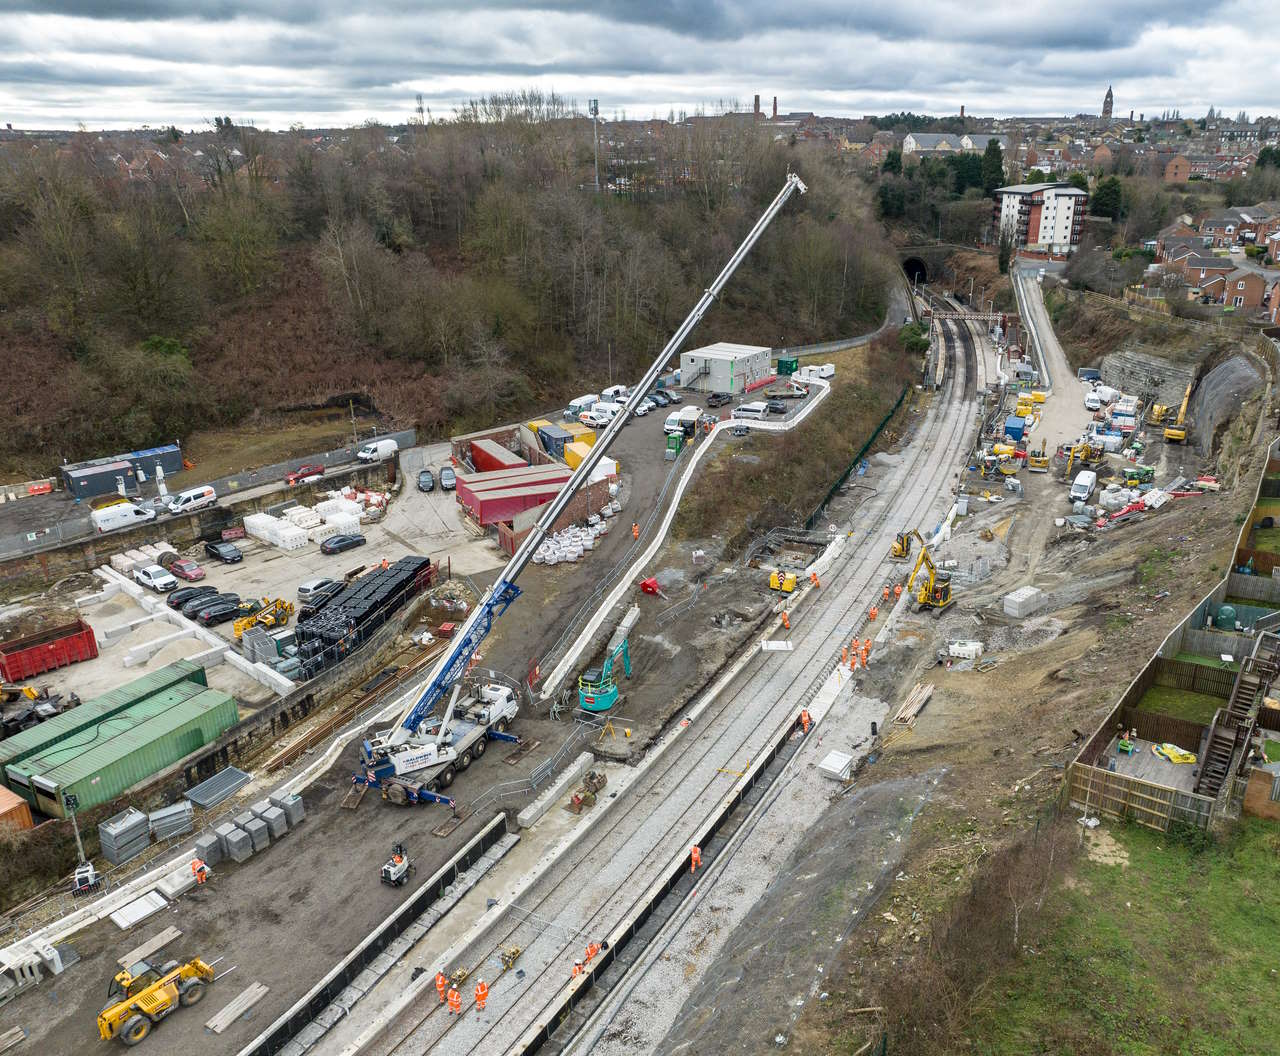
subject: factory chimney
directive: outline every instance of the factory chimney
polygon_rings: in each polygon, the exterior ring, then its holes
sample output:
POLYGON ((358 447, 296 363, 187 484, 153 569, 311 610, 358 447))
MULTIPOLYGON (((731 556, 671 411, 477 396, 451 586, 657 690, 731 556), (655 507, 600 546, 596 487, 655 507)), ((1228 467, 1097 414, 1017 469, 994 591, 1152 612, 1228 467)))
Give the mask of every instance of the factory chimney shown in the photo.
POLYGON ((772 112, 772 119, 776 122, 778 117, 777 102, 777 98, 776 96, 773 97, 772 112))
POLYGON ((963 103, 960 108, 960 118, 963 120, 965 117, 965 106, 963 103))
POLYGON ((759 120, 761 115, 760 106, 760 97, 758 93, 754 97, 754 119, 759 120))

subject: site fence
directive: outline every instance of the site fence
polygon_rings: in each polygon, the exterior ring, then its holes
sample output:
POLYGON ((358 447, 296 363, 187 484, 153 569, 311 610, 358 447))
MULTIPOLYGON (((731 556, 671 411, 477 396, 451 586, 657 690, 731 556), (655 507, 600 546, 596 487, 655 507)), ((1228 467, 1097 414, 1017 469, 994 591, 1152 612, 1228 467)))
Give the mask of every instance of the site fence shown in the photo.
POLYGON ((854 472, 868 451, 878 438, 883 430, 901 407, 909 390, 909 386, 904 386, 893 406, 885 415, 855 455, 849 464, 806 520, 804 526, 806 530, 812 530, 832 500, 854 472))

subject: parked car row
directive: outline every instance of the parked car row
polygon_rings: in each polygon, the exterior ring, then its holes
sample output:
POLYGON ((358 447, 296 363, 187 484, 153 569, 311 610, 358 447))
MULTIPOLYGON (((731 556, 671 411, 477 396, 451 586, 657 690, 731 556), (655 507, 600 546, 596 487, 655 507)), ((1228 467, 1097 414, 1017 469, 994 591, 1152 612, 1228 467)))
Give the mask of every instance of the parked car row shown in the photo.
MULTIPOLYGON (((425 493, 434 492, 436 480, 433 470, 429 468, 425 468, 419 471, 417 483, 418 490, 425 493)), ((456 474, 452 467, 444 466, 439 471, 440 486, 442 491, 450 491, 456 489, 456 474)))

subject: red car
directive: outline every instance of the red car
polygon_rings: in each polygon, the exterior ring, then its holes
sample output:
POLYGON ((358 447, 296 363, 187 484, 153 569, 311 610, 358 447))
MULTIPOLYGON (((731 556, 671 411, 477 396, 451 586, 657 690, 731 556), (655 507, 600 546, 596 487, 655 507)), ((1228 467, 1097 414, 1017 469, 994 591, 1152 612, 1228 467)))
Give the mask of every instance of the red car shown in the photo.
POLYGON ((175 561, 170 565, 169 570, 171 574, 181 579, 193 582, 205 578, 206 572, 199 564, 192 560, 183 558, 175 561))
POLYGON ((293 486, 303 480, 324 475, 326 467, 322 464, 304 464, 293 471, 286 473, 284 480, 287 485, 293 486))

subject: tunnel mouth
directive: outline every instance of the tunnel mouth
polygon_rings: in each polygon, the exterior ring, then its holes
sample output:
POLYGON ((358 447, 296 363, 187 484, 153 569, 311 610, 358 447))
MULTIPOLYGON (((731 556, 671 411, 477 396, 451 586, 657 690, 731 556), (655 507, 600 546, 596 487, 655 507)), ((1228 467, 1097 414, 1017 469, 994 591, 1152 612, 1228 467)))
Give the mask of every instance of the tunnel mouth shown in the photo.
POLYGON ((903 263, 903 269, 909 282, 913 284, 928 282, 928 272, 926 263, 919 257, 909 257, 903 263))

